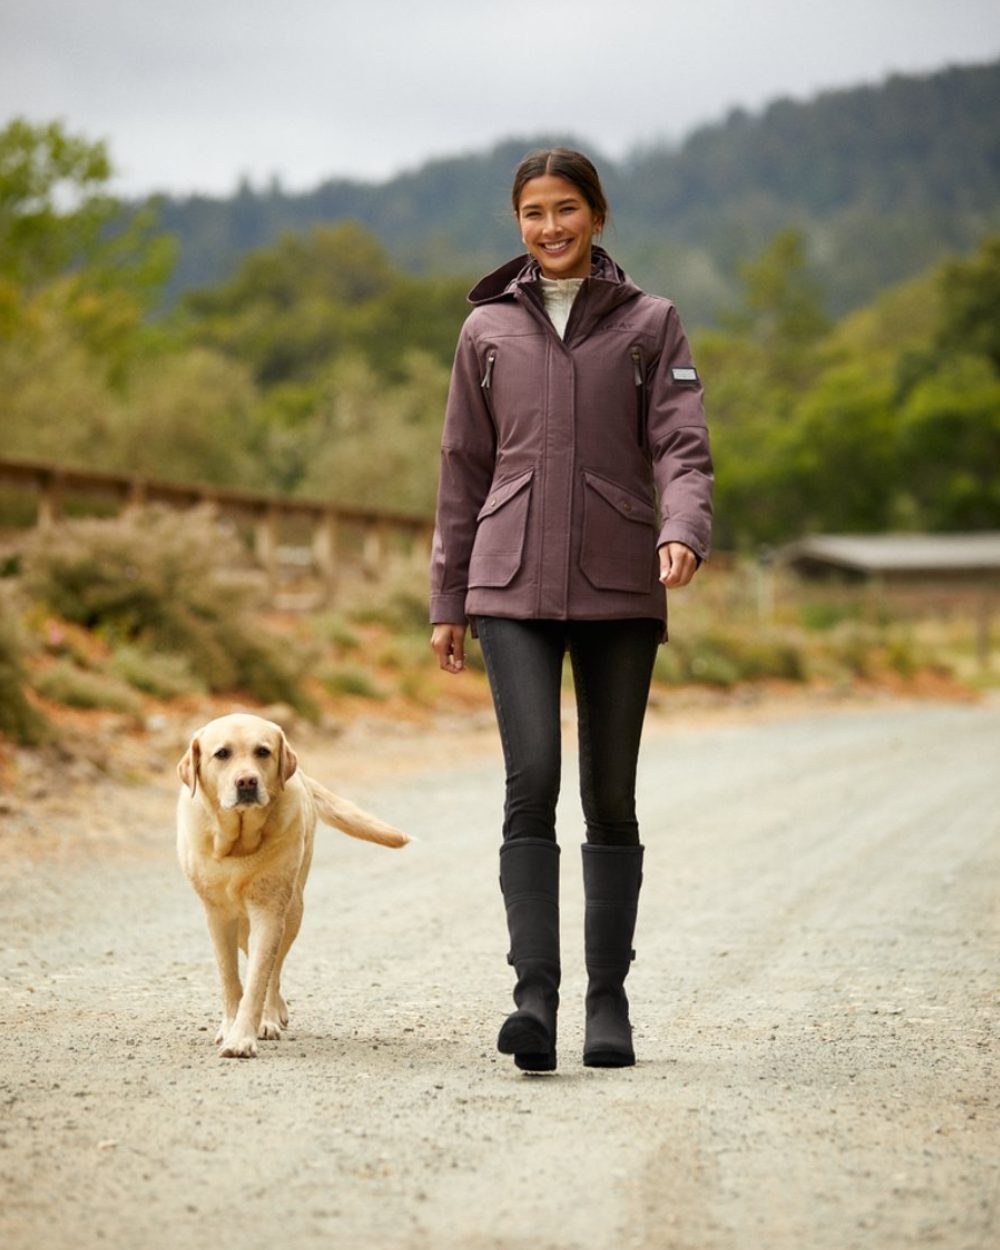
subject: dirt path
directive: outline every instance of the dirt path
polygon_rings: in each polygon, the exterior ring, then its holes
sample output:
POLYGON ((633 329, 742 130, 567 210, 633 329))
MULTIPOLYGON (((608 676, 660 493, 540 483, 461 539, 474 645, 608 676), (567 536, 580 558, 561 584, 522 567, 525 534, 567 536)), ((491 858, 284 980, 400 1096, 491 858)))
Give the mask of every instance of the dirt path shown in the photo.
MULTIPOLYGON (((997 1070, 1000 946, 1000 706, 895 704, 866 710, 687 729, 654 726, 645 746, 640 795, 648 853, 631 991, 639 1066, 617 1074, 582 1069, 580 828, 569 776, 563 805, 565 978, 558 1075, 524 1078, 492 1048, 510 988, 493 846, 502 781, 492 746, 467 752, 458 733, 444 739, 436 772, 412 767, 390 783, 315 741, 304 754, 308 769, 422 838, 399 854, 321 833, 303 930, 286 971, 294 1027, 252 1063, 215 1058, 215 973, 200 908, 173 863, 170 783, 109 792, 104 831, 61 857, 5 864, 0 1057, 0 1239, 6 1247, 336 1247, 341 1250, 611 1250, 840 1250, 909 1247, 986 1250, 1000 1244, 1000 1082, 997 1070)), ((86 818, 79 805, 62 816, 66 829, 86 818)))

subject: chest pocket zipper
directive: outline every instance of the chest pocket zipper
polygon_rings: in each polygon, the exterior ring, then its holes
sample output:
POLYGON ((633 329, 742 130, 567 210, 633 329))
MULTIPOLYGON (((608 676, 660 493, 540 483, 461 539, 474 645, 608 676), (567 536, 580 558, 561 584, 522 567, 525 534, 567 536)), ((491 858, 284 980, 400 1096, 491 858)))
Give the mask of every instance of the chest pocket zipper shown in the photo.
POLYGON ((633 366, 633 378, 636 389, 637 409, 637 426, 636 430, 638 445, 645 450, 646 445, 646 389, 641 350, 638 346, 633 346, 630 350, 630 356, 633 366))

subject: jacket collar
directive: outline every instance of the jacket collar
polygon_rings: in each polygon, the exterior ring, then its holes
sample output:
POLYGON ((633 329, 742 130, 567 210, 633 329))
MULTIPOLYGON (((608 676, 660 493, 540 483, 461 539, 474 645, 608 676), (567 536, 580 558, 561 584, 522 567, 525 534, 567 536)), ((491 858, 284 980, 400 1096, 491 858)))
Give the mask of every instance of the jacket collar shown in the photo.
MULTIPOLYGON (((486 276, 469 292, 468 301, 476 306, 508 299, 521 300, 528 297, 541 307, 539 288, 540 269, 537 261, 527 255, 520 255, 486 276)), ((620 266, 600 247, 592 246, 592 273, 584 282, 578 299, 585 299, 589 316, 599 317, 642 292, 620 266)))

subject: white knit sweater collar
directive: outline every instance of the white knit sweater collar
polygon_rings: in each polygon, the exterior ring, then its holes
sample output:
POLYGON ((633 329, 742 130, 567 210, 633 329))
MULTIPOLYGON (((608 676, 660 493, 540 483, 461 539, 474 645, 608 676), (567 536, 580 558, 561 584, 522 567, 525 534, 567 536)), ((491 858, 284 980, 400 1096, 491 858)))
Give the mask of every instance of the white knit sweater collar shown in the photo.
POLYGON ((539 279, 545 309, 559 336, 563 338, 574 301, 584 280, 583 278, 550 279, 542 276, 539 279))

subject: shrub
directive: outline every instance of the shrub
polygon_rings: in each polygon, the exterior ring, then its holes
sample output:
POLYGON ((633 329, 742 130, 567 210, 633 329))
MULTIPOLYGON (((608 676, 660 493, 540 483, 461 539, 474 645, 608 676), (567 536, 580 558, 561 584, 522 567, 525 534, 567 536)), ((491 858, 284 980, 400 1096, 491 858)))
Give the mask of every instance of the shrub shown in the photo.
POLYGON ((265 633, 247 615, 257 595, 246 551, 231 531, 220 524, 209 508, 182 513, 155 508, 113 519, 70 522, 34 535, 25 548, 24 581, 28 591, 59 616, 102 634, 111 643, 185 657, 193 675, 213 692, 241 691, 266 702, 285 701, 308 716, 314 709, 299 686, 299 674, 287 649, 265 633))
POLYGON ((889 668, 904 680, 909 681, 913 679, 921 666, 915 645, 912 638, 904 635, 891 638, 886 647, 886 662, 889 668))
POLYGON ((857 602, 840 603, 833 601, 814 600, 800 604, 799 615, 802 626, 808 630, 819 632, 830 630, 844 622, 858 621, 861 614, 861 605, 857 602))
POLYGON ((135 689, 154 697, 168 699, 196 690, 200 692, 204 689, 204 683, 192 673, 190 662, 184 656, 173 654, 152 653, 140 647, 128 644, 116 647, 111 664, 112 672, 135 689))
POLYGON ((9 596, 0 598, 0 733, 22 745, 37 745, 48 736, 48 726, 44 717, 31 704, 25 696, 26 677, 23 665, 24 643, 9 596))
POLYGON ((715 629, 694 638, 670 643, 658 653, 654 670, 655 679, 669 684, 694 683, 728 688, 742 681, 776 678, 799 681, 806 678, 806 665, 800 649, 792 642, 773 632, 756 630, 739 631, 715 629))
POLYGON ((361 648, 363 640, 360 634, 354 629, 338 614, 323 617, 315 622, 316 633, 319 638, 330 643, 340 651, 355 651, 361 648))
POLYGON ((107 709, 138 716, 142 704, 135 692, 122 681, 108 674, 92 672, 79 668, 68 660, 60 660, 36 676, 33 681, 34 689, 45 698, 67 706, 85 709, 107 709))
POLYGON ((882 640, 878 631, 860 624, 856 624, 848 627, 835 629, 832 633, 828 646, 830 659, 851 677, 865 679, 871 677, 876 666, 875 662, 876 654, 882 640))
POLYGON ((357 665, 328 668, 319 679, 327 692, 333 696, 347 695, 376 700, 384 699, 387 695, 377 684, 368 671, 357 665))
POLYGON ((351 618, 358 623, 378 623, 402 632, 418 632, 429 638, 430 630, 427 593, 420 585, 414 585, 415 578, 404 570, 401 574, 391 578, 385 586, 374 589, 367 594, 364 604, 355 607, 350 613, 351 618))

